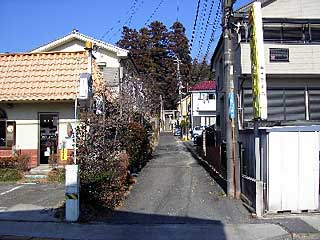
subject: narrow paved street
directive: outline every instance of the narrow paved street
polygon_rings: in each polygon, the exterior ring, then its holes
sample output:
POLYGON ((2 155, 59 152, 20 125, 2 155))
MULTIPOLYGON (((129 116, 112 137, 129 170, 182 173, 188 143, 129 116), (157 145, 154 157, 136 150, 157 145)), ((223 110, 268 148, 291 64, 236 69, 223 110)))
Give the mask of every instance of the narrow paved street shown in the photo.
POLYGON ((54 217, 54 210, 59 207, 63 204, 65 192, 65 188, 63 184, 0 184, 0 221, 8 220, 23 221, 58 221, 60 220, 54 217))
MULTIPOLYGON (((197 239, 220 240, 250 240, 301 239, 295 238, 277 223, 256 221, 250 218, 249 214, 240 201, 230 199, 224 196, 224 193, 220 187, 198 163, 188 150, 183 142, 167 133, 161 135, 161 139, 153 158, 139 174, 137 181, 124 203, 115 213, 113 217, 107 220, 81 224, 61 222, 44 222, 41 218, 37 221, 27 222, 29 221, 0 220, 0 238, 5 235, 30 236, 41 238, 79 239, 83 240, 90 239, 117 239, 121 240, 128 239, 157 239, 162 240, 173 239, 190 240, 197 239)), ((315 238, 300 238, 304 239, 317 239, 315 238)), ((17 192, 25 187, 20 187, 17 192)), ((5 187, 4 192, 9 190, 5 187)))
POLYGON ((134 186, 132 191, 113 219, 113 221, 127 223, 200 223, 246 223, 250 222, 248 211, 243 206, 240 201, 231 200, 224 196, 224 192, 220 187, 198 163, 181 141, 174 137, 169 133, 163 133, 159 144, 155 152, 154 157, 140 173, 134 186))

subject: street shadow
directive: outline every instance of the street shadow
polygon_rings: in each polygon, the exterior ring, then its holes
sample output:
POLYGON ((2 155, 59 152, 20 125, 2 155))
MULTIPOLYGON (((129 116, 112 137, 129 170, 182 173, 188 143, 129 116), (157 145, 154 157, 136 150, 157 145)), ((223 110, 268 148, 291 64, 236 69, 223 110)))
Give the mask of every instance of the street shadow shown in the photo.
POLYGON ((205 225, 209 224, 222 225, 222 224, 219 220, 204 219, 180 216, 164 215, 155 214, 141 213, 117 210, 110 214, 112 215, 108 218, 101 219, 99 220, 107 223, 118 224, 188 224, 205 225))
MULTIPOLYGON (((16 236, 56 238, 87 239, 180 239, 186 240, 191 239, 226 240, 226 236, 224 224, 218 220, 201 219, 179 216, 160 215, 156 214, 140 213, 121 211, 114 211, 109 217, 102 217, 96 216, 95 220, 90 222, 81 222, 77 225, 71 224, 66 224, 65 220, 57 221, 46 221, 43 217, 39 216, 39 211, 29 211, 13 211, 9 213, 0 212, 0 236, 16 236), (92 233, 91 238, 84 236, 90 232, 92 233), (29 217, 25 218, 27 216, 35 216, 34 220, 29 217), (8 228, 8 224, 15 227, 8 228), (29 225, 32 231, 27 230, 29 225), (59 229, 59 231, 53 231, 53 229, 59 229)), ((44 215, 48 213, 43 212, 44 215)))

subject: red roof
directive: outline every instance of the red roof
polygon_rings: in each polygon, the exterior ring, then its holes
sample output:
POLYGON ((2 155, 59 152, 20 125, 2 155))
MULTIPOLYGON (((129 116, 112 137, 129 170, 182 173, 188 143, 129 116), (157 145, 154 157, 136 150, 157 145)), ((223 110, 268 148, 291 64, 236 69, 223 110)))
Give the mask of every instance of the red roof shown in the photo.
POLYGON ((200 82, 195 85, 191 87, 190 86, 190 91, 194 91, 209 90, 215 90, 216 88, 216 82, 212 80, 210 81, 204 81, 200 82))

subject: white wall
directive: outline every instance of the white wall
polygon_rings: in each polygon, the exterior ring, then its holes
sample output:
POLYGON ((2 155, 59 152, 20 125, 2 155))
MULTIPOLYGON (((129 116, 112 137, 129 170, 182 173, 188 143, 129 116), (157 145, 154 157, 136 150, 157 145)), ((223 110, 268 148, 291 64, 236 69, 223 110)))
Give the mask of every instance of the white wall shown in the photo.
MULTIPOLYGON (((265 54, 266 68, 267 74, 320 74, 320 45, 296 45, 274 44, 264 44, 265 54), (269 62, 269 48, 289 48, 289 62, 269 62)), ((241 55, 236 54, 242 58, 235 60, 236 64, 240 62, 241 66, 241 74, 251 74, 250 44, 246 43, 241 43, 241 47, 236 50, 241 51, 241 55)))
POLYGON ((8 120, 16 121, 16 145, 17 149, 38 149, 39 145, 39 126, 38 113, 58 113, 59 119, 59 146, 67 135, 67 124, 70 123, 73 125, 74 121, 74 106, 72 102, 64 103, 52 103, 49 102, 45 103, 14 103, 11 109, 5 104, 0 104, 0 108, 6 111, 8 120))
POLYGON ((201 115, 200 112, 209 112, 211 113, 207 116, 211 115, 213 116, 215 115, 216 107, 216 100, 214 99, 199 99, 200 95, 200 92, 194 92, 196 93, 192 93, 192 110, 194 114, 193 116, 199 116, 201 115))
POLYGON ((317 19, 319 18, 320 6, 320 1, 318 0, 278 0, 264 7, 262 10, 263 17, 268 18, 277 18, 279 17, 284 18, 317 19))
MULTIPOLYGON (((95 61, 98 63, 101 62, 106 63, 107 68, 108 67, 120 67, 120 63, 119 62, 120 58, 114 52, 108 51, 105 50, 100 48, 96 51, 93 51, 93 54, 96 59, 95 61)), ((52 50, 49 51, 60 51, 69 52, 80 51, 84 51, 85 44, 84 42, 77 39, 75 39, 62 45, 52 49, 52 50)))

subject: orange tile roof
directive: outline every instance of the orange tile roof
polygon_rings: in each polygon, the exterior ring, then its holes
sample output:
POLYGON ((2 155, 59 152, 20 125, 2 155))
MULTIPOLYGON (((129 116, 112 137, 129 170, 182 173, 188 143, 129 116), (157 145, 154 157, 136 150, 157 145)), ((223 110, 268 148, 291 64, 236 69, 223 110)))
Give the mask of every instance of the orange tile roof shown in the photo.
MULTIPOLYGON (((80 74, 87 71, 87 65, 88 61, 87 52, 83 51, 84 52, 56 52, 34 53, 25 53, 3 54, 0 55, 0 101, 21 101, 44 100, 74 100, 78 90, 80 74)), ((95 85, 104 82, 103 77, 98 68, 98 66, 94 63, 92 68, 93 72, 93 80, 95 85)))

